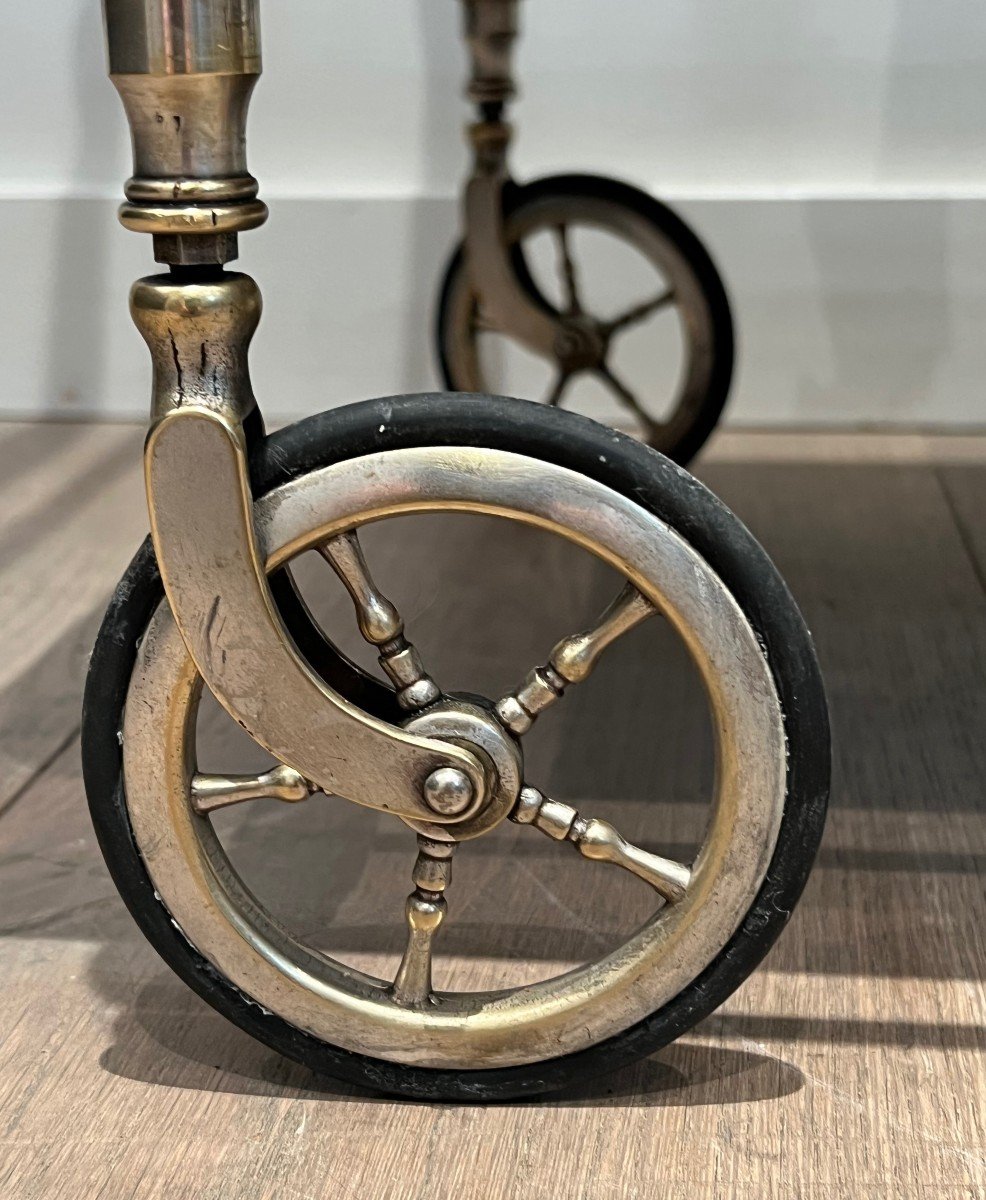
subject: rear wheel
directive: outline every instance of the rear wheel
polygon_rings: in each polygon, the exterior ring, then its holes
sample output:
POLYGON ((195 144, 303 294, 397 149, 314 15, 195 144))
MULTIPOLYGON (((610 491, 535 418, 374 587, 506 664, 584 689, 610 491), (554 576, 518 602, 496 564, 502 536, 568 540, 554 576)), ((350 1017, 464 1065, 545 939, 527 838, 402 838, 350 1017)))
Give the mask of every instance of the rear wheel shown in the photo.
POLYGON ((456 250, 447 269, 440 296, 436 327, 438 355, 445 386, 455 391, 504 392, 577 409, 629 431, 681 464, 695 456, 714 428, 727 398, 733 369, 734 335, 728 300, 716 267, 698 238, 675 213, 649 195, 618 181, 588 175, 548 177, 525 186, 509 185, 504 193, 506 232, 517 277, 536 302, 551 313, 588 323, 599 351, 592 362, 539 359, 522 348, 484 312, 481 280, 472 280, 463 246, 456 250))

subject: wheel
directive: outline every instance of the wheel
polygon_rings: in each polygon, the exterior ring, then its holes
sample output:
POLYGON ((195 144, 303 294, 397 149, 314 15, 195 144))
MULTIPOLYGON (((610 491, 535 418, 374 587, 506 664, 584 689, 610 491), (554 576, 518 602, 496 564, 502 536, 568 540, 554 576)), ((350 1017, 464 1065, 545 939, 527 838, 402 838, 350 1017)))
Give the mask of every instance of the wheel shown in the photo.
MULTIPOLYGON (((149 544, 139 550, 114 596, 95 646, 82 717, 84 774, 94 825, 112 876, 139 927, 175 972, 217 1010, 263 1043, 315 1070, 388 1093, 444 1100, 491 1100, 552 1090, 652 1053, 705 1017, 743 981, 776 939, 802 890, 821 835, 827 798, 829 760, 826 706, 810 637, 781 578, 745 527, 695 479, 639 442, 583 418, 522 401, 435 395, 378 400, 324 413, 270 435, 254 448, 255 522, 269 564, 316 546, 346 579, 335 550, 371 522, 404 521, 407 514, 455 509, 453 520, 515 522, 602 560, 626 585, 607 615, 587 634, 562 640, 547 662, 495 706, 477 697, 425 697, 411 727, 442 737, 481 725, 501 783, 508 778, 516 838, 535 837, 524 825, 575 846, 582 855, 627 867, 628 874, 569 855, 571 871, 602 872, 634 889, 647 915, 621 946, 562 974, 513 989, 433 993, 409 981, 421 944, 420 912, 436 925, 444 913, 442 860, 452 850, 420 836, 406 954, 394 985, 336 961, 281 925, 236 873, 216 827, 196 760, 196 718, 201 685, 169 612, 149 544), (611 827, 519 783, 533 719, 587 674, 596 654, 637 625, 683 641, 708 703, 716 767, 700 849, 688 865, 622 841, 611 827)), ((222 781, 218 804, 262 794, 301 799, 288 769, 275 780, 222 781)), ((511 828, 464 828, 459 857, 511 828)), ((311 635, 301 606, 286 618, 300 646, 311 635)), ((394 817, 381 816, 388 829, 412 836, 394 817)))
POLYGON ((491 323, 469 273, 462 245, 452 255, 441 289, 436 324, 437 353, 446 388, 466 392, 502 391, 576 408, 635 433, 654 448, 683 465, 695 456, 715 427, 727 397, 733 369, 734 335, 727 294, 714 264, 700 240, 674 212, 644 192, 619 181, 587 175, 567 175, 505 188, 506 232, 518 278, 541 307, 591 324, 597 350, 589 363, 537 360, 491 323))

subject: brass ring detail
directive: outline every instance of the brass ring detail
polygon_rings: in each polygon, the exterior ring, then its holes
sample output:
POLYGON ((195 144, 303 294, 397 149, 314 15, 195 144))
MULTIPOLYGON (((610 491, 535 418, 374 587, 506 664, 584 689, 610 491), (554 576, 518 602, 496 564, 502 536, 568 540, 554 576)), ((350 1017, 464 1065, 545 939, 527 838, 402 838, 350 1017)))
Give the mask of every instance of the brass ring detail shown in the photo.
POLYGON ((117 213, 124 227, 135 232, 170 235, 219 234, 240 232, 258 227, 266 221, 268 213, 267 205, 258 199, 241 203, 219 203, 207 205, 160 205, 124 203, 117 213))
POLYGON ((255 199, 258 193, 259 184, 252 175, 247 174, 239 176, 211 178, 154 178, 137 176, 129 179, 123 189, 128 201, 141 207, 180 204, 236 203, 255 199))

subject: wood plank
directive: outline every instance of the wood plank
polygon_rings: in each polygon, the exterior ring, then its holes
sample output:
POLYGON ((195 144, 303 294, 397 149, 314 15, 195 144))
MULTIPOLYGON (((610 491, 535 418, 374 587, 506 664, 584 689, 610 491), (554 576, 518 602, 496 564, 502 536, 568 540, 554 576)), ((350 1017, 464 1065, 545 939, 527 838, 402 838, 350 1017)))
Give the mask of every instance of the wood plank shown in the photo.
MULTIPOLYGON (((650 1062, 537 1104, 466 1108, 399 1104, 361 1096, 279 1059, 225 1023, 173 978, 141 940, 101 869, 80 799, 73 747, 4 819, 3 878, 16 907, 3 934, 3 1041, 0 1045, 0 1187, 10 1196, 158 1196, 217 1193, 226 1196, 323 1195, 327 1187, 356 1196, 591 1196, 647 1194, 658 1179, 710 1196, 811 1194, 822 1185, 829 1195, 887 1194, 888 1179, 905 1188, 922 1181, 953 1188, 982 1185, 982 997, 973 981, 938 976, 890 979, 864 969, 828 976, 777 968, 776 955, 713 1019, 650 1062)), ((910 875, 846 870, 822 862, 788 939, 807 944, 823 922, 834 940, 879 946, 883 933, 867 917, 878 891, 902 886, 910 875)), ((915 916, 915 892, 955 913, 971 900, 953 873, 943 877, 917 866, 913 885, 898 892, 900 909, 915 916)), ((870 846, 894 837, 893 813, 862 814, 837 840, 870 846)), ((918 847, 950 841, 930 820, 915 837, 918 847)), ((469 930, 474 952, 482 947, 481 930, 469 930)))
MULTIPOLYGON (((986 1196, 984 1025, 986 823, 983 816, 986 602, 953 512, 974 513, 986 467, 945 497, 936 447, 903 461, 833 446, 813 460, 761 442, 756 459, 737 450, 702 470, 763 540, 787 576, 814 629, 828 682, 837 742, 833 812, 817 867, 791 925, 761 970, 711 1019, 650 1061, 538 1103, 482 1106, 408 1105, 357 1093, 282 1060, 214 1015, 155 958, 112 890, 87 821, 74 743, 63 750, 0 818, 0 1195, 18 1200, 177 1196, 471 1198, 737 1197, 986 1196)), ((450 520, 366 539, 378 580, 401 602, 412 635, 439 679, 450 687, 504 687, 610 596, 612 576, 532 537, 450 520)), ((702 818, 708 732, 686 665, 656 628, 635 634, 542 724, 531 770, 558 795, 615 820, 653 847, 688 849, 702 818)), ((220 830, 238 868, 275 910, 323 947, 371 969, 391 970, 402 940, 400 912, 413 858, 413 837, 387 819, 329 799, 294 807, 258 803, 224 815, 220 830)), ((460 851, 439 967, 447 980, 475 985, 550 971, 619 937, 643 901, 633 882, 525 830, 511 827, 460 851)), ((128 493, 110 480, 71 527, 109 579, 130 550, 132 530, 111 514, 128 493)), ((318 562, 301 570, 329 626, 355 639, 348 602, 318 562)), ((203 718, 203 747, 217 766, 242 762, 240 734, 216 712, 203 718)), ((78 681, 55 673, 23 703, 40 720, 39 706, 63 703, 78 681)), ((38 545, 49 537, 71 558, 72 542, 38 516, 38 545)), ((56 616, 55 646, 69 639, 73 617, 56 616)), ((94 601, 99 582, 78 578, 94 601)))
POLYGON ((977 464, 945 463, 937 469, 936 475, 982 587, 986 591, 986 512, 986 472, 977 464))
POLYGON ((79 727, 82 686, 92 642, 112 589, 147 529, 146 508, 142 493, 140 450, 142 431, 134 426, 60 424, 0 425, 6 436, 0 444, 0 507, 5 515, 0 540, 3 581, 0 590, 0 806, 6 804, 79 727))
POLYGON ((981 430, 958 433, 923 432, 915 430, 778 429, 726 426, 716 430, 700 457, 700 469, 719 462, 766 463, 869 464, 926 465, 983 464, 986 460, 986 435, 981 430))
POLYGON ((971 733, 986 723, 986 597, 933 470, 916 465, 795 464, 708 465, 702 476, 759 537, 787 581, 813 633, 822 666, 832 714, 836 796, 853 807, 884 805, 900 810, 982 809, 981 781, 986 775, 986 741, 971 733))

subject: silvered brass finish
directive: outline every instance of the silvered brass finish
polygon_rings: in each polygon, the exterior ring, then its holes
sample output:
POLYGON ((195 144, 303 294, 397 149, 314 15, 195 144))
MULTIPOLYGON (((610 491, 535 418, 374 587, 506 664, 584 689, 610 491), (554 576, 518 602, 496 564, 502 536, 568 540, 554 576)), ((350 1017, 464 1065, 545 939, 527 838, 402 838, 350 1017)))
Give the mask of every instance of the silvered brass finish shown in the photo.
POLYGON ((434 682, 427 674, 419 653, 414 646, 400 637, 382 648, 379 661, 398 688, 397 695, 398 703, 407 711, 414 712, 435 702, 441 694, 434 682))
POLYGON ((354 531, 346 531, 320 546, 318 550, 335 571, 348 590, 356 608, 357 622, 362 636, 370 643, 378 646, 391 641, 403 633, 404 624, 396 608, 379 590, 370 575, 357 535, 354 531))
MULTIPOLYGON (((260 292, 248 276, 224 272, 210 282, 190 283, 167 276, 139 280, 131 292, 132 316, 150 348, 154 368, 152 426, 145 449, 145 475, 155 550, 168 598, 199 671, 221 703, 258 742, 321 789, 409 818, 440 824, 458 817, 432 809, 423 798, 424 781, 441 767, 457 767, 471 782, 475 804, 482 804, 486 789, 485 767, 465 749, 428 742, 367 715, 328 688, 303 662, 283 627, 267 586, 265 567, 256 550, 245 445, 240 423, 254 406, 246 353, 260 314, 260 292)), ((397 638, 383 647, 399 678, 405 704, 438 694, 408 646, 397 638)))
POLYGON ((192 808, 201 815, 250 800, 263 798, 276 799, 283 802, 296 803, 307 799, 314 790, 307 780, 296 771, 282 763, 262 774, 229 776, 197 773, 192 777, 190 788, 192 808))
POLYGON ((577 294, 577 281, 564 225, 557 229, 562 245, 567 301, 563 311, 557 314, 536 301, 518 278, 507 235, 502 192, 509 179, 507 155, 512 133, 511 126, 502 119, 502 110, 515 91, 511 70, 511 53, 517 30, 517 0, 465 0, 465 34, 471 53, 471 73, 467 94, 480 105, 481 119, 468 128, 474 167, 465 187, 465 239, 470 273, 479 301, 481 320, 539 355, 557 363, 560 371, 548 399, 551 404, 559 403, 570 378, 575 372, 603 367, 610 338, 600 322, 584 315, 577 294))
POLYGON ((621 636, 655 613, 654 605, 629 582, 602 615, 596 625, 589 631, 568 637, 557 644, 549 656, 549 663, 568 684, 584 682, 594 668, 605 649, 621 636))
POLYGON ((606 610, 592 629, 564 639, 554 647, 546 664, 531 670, 517 689, 497 702, 496 712, 505 725, 517 736, 526 733, 539 715, 561 698, 567 686, 584 681, 594 668, 605 649, 621 636, 655 613, 655 607, 629 582, 606 610))
POLYGON ((468 777, 456 768, 440 767, 425 779, 423 794, 426 802, 433 811, 450 816, 460 815, 472 804, 474 796, 472 785, 468 777))
POLYGON ((132 134, 133 176, 124 187, 128 202, 119 212, 126 227, 154 234, 157 261, 187 264, 222 263, 236 257, 236 232, 258 226, 266 217, 266 206, 256 199, 258 185, 247 169, 245 127, 249 98, 261 70, 258 0, 104 0, 110 75, 124 103, 132 134))
POLYGON ((603 196, 557 195, 522 208, 497 223, 496 212, 469 208, 470 188, 478 193, 477 172, 466 186, 466 264, 450 285, 443 335, 443 352, 457 388, 481 392, 490 388, 480 352, 481 342, 492 335, 525 345, 553 365, 553 374, 542 400, 553 405, 565 402, 576 379, 593 377, 616 399, 647 441, 658 449, 673 450, 677 438, 703 408, 713 376, 716 352, 712 314, 692 266, 674 241, 619 202, 603 196), (633 249, 656 273, 654 293, 611 315, 590 311, 579 276, 571 228, 599 229, 633 249), (634 381, 628 381, 614 364, 618 359, 618 339, 658 312, 674 307, 685 349, 673 407, 651 411, 634 381), (557 330, 553 340, 539 338, 540 350, 528 333, 532 326, 511 307, 505 290, 514 271, 511 256, 528 241, 547 234, 554 236, 561 303, 555 321, 557 330), (492 236, 503 238, 503 266, 494 265, 495 247, 483 244, 492 236))
MULTIPOLYGON (((441 992, 433 1003, 423 972, 441 918, 428 896, 418 897, 408 917, 408 942, 414 942, 399 1004, 391 981, 368 977, 300 943, 269 915, 239 880, 210 822, 199 819, 189 802, 195 757, 196 670, 166 603, 157 611, 140 645, 125 712, 123 747, 127 811, 149 874, 176 924, 196 950, 256 1002, 333 1045, 393 1061, 454 1070, 502 1066, 574 1053, 632 1026, 678 993, 727 944, 758 890, 774 851, 785 795, 786 761, 784 726, 773 677, 752 627, 718 577, 679 535, 631 501, 588 478, 544 462, 505 452, 443 445, 385 452, 340 462, 292 480, 254 504, 259 556, 271 571, 342 532, 405 513, 452 510, 509 518, 562 535, 622 572, 683 638, 707 691, 716 749, 716 780, 706 833, 687 880, 665 865, 648 881, 684 896, 664 904, 655 892, 655 913, 614 952, 557 976, 507 992, 441 992)), ((458 842, 485 835, 517 808, 522 768, 519 744, 482 704, 446 698, 406 723, 409 731, 455 746, 465 742, 495 780, 483 807, 455 823, 408 822, 431 842, 458 842)), ((653 868, 588 818, 578 827, 574 808, 527 799, 517 811, 540 810, 542 823, 568 841, 574 829, 587 856, 653 868)), ((441 896, 434 874, 415 878, 415 889, 441 896)))
POLYGON ((472 60, 467 95, 480 106, 481 118, 467 130, 473 151, 473 170, 464 190, 465 238, 471 276, 481 297, 482 317, 538 355, 563 362, 567 354, 585 358, 585 341, 588 329, 556 317, 535 301, 519 281, 509 252, 504 220, 503 189, 509 178, 507 155, 512 133, 511 126, 502 119, 502 109, 516 92, 511 70, 513 45, 518 31, 517 0, 464 0, 465 33, 472 60))
MULTIPOLYGON (((450 696, 406 722, 405 729, 419 735, 437 739, 467 748, 485 765, 487 782, 486 796, 482 804, 477 804, 475 796, 467 806, 459 807, 458 821, 441 825, 416 821, 408 823, 418 832, 432 838, 443 839, 453 835, 457 841, 470 840, 489 832, 504 820, 513 808, 521 788, 523 773, 523 759, 519 745, 502 727, 490 710, 470 700, 450 696)), ((451 789, 461 796, 461 787, 451 789)))
POLYGON ((549 357, 564 334, 557 321, 530 297, 518 280, 508 253, 504 226, 503 189, 508 180, 507 155, 512 133, 511 126, 501 118, 502 108, 515 91, 511 73, 511 52, 517 32, 517 0, 465 0, 465 32, 471 55, 471 72, 467 93, 481 108, 481 118, 467 129, 473 153, 473 170, 464 190, 465 234, 472 278, 482 281, 483 314, 497 328, 507 330, 531 351, 549 357))
POLYGON ((397 688, 397 700, 403 709, 412 713, 440 699, 441 691, 427 673, 417 649, 405 639, 403 621, 394 605, 379 591, 371 577, 355 531, 346 531, 319 547, 319 552, 333 568, 348 590, 354 602, 360 631, 365 640, 379 648, 379 662, 397 688))
POLYGON ((258 743, 324 791, 407 818, 442 823, 454 819, 430 809, 422 797, 424 782, 438 767, 455 766, 471 780, 477 805, 486 797, 486 778, 482 764, 464 748, 426 740, 371 717, 328 688, 301 659, 278 615, 256 545, 245 446, 240 426, 219 412, 193 405, 174 409, 152 428, 144 453, 153 543, 170 607, 197 669, 222 705, 258 743))
POLYGON ((668 903, 677 903, 684 898, 691 876, 689 868, 684 865, 643 850, 625 840, 612 825, 605 821, 584 818, 572 807, 546 797, 535 788, 526 785, 522 790, 516 807, 510 819, 520 824, 530 824, 555 840, 568 840, 585 858, 613 863, 633 873, 653 887, 668 903))
MULTIPOLYGON (((326 1042, 362 1054, 438 1068, 496 1067, 577 1052, 633 1025, 687 984, 728 941, 762 881, 777 837, 784 796, 784 733, 773 679, 747 619, 716 576, 683 539, 642 507, 582 474, 506 451, 429 444, 344 460, 289 480, 258 501, 252 495, 244 420, 255 410, 246 352, 261 311, 259 290, 250 278, 220 270, 236 251, 236 235, 267 215, 246 166, 244 128, 248 99, 261 67, 256 0, 105 0, 112 75, 131 121, 135 166, 120 219, 154 235, 156 257, 173 265, 172 275, 137 281, 130 304, 154 367, 152 419, 144 457, 152 540, 165 595, 136 649, 122 732, 125 816, 147 873, 175 928, 243 997, 326 1042), (500 704, 442 694, 406 635, 399 610, 374 584, 357 535, 363 525, 392 516, 450 510, 507 518, 563 536, 623 574, 627 587, 591 629, 567 639, 500 704), (684 638, 706 687, 717 741, 717 788, 704 843, 692 869, 631 845, 611 826, 524 785, 520 734, 572 684, 585 680, 608 645, 659 609, 684 638), (456 846, 487 834, 508 818, 573 844, 583 857, 614 863, 646 880, 665 901, 616 953, 521 989, 467 994, 433 991, 432 963, 456 846), (296 804, 320 789, 401 818, 418 836, 404 952, 392 983, 347 967, 293 937, 243 885, 222 846, 211 812, 262 797, 296 804), (292 641, 273 599, 267 575, 317 548, 350 592, 362 636, 373 646, 407 716, 399 727, 365 712, 318 675, 292 641), (196 714, 203 685, 278 765, 255 775, 215 775, 197 770, 196 714)), ((512 89, 508 60, 516 29, 516 0, 467 0, 467 29, 474 57, 470 91, 484 118, 473 130, 476 166, 467 194, 472 266, 485 271, 484 314, 560 365, 555 402, 577 370, 604 370, 608 336, 648 306, 639 305, 608 332, 586 315, 565 228, 558 229, 566 301, 557 313, 540 304, 518 283, 509 252, 502 202, 509 128, 498 116, 512 89)))
MULTIPOLYGON (((266 567, 257 550, 242 422, 255 406, 247 362, 248 345, 261 313, 260 292, 248 276, 216 272, 209 276, 180 273, 137 281, 131 293, 131 313, 150 350, 154 372, 151 428, 145 450, 145 473, 154 547, 170 607, 199 673, 233 717, 309 787, 340 793, 356 802, 435 825, 461 819, 483 805, 492 776, 488 767, 465 748, 431 741, 371 717, 333 691, 304 663, 283 626, 267 585, 266 567)), ((106 0, 110 70, 131 121, 135 165, 124 222, 156 234, 159 256, 182 265, 225 261, 236 231, 259 223, 266 211, 245 166, 246 103, 261 67, 256 0, 106 0)), ((381 643, 381 655, 405 708, 414 711, 440 696, 396 620, 381 643)), ((257 787, 287 787, 282 776, 220 783, 201 780, 191 802, 201 808, 258 795, 257 787)), ((368 578, 357 545, 349 565, 368 578)), ((363 585, 335 561, 348 586, 363 585)), ((376 636, 382 628, 364 621, 366 632, 376 636)))
POLYGON ((435 1000, 432 991, 432 963, 434 938, 447 913, 447 904, 443 895, 451 880, 452 857, 456 843, 452 841, 437 841, 418 835, 418 853, 412 875, 415 888, 406 901, 405 913, 408 929, 408 941, 391 990, 395 1003, 407 1007, 422 1006, 435 1000))

